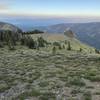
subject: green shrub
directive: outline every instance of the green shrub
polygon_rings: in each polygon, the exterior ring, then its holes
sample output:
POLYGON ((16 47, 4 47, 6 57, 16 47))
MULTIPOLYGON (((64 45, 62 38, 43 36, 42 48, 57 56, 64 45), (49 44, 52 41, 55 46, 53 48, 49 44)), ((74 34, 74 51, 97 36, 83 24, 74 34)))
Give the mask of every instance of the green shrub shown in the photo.
POLYGON ((65 49, 65 45, 63 45, 63 49, 65 49))
POLYGON ((100 51, 97 49, 95 49, 95 53, 100 54, 100 51))
POLYGON ((69 43, 67 42, 69 41, 65 40, 65 44, 69 43))
POLYGON ((40 82, 39 85, 41 87, 45 87, 49 85, 50 84, 46 81, 42 81, 44 82, 40 82))
POLYGON ((61 45, 58 47, 60 51, 62 49, 61 45))
POLYGON ((27 38, 26 35, 23 35, 21 39, 20 40, 21 45, 26 45, 27 38))
POLYGON ((91 92, 87 91, 89 92, 85 92, 83 95, 84 100, 92 100, 92 97, 91 92))
POLYGON ((100 75, 98 75, 98 71, 96 70, 91 69, 90 71, 89 69, 87 73, 86 71, 86 74, 84 78, 91 80, 89 81, 94 81, 95 83, 95 81, 99 82, 100 80, 100 75))
POLYGON ((50 92, 45 92, 47 93, 42 93, 42 94, 39 99, 42 100, 48 100, 48 99, 52 100, 56 100, 55 94, 50 92))
POLYGON ((38 47, 45 47, 45 46, 47 43, 48 42, 41 37, 40 36, 37 40, 38 44, 38 47))
POLYGON ((0 42, 0 48, 3 48, 4 47, 2 42, 0 42))
POLYGON ((69 80, 69 84, 79 86, 85 86, 86 85, 84 81, 79 77, 73 77, 73 78, 69 80))
POLYGON ((23 36, 20 41, 21 41, 21 45, 25 45, 29 47, 31 49, 36 49, 36 43, 32 38, 32 37, 27 35, 23 35, 23 36))
POLYGON ((36 97, 41 95, 40 91, 39 91, 35 89, 31 89, 33 90, 29 92, 25 92, 19 95, 16 99, 20 100, 24 100, 28 97, 34 97, 35 96, 36 97))
POLYGON ((91 81, 96 82, 100 82, 100 76, 96 75, 97 76, 88 76, 87 79, 89 79, 91 81))
POLYGON ((60 47, 62 45, 58 42, 54 42, 53 45, 56 46, 60 47))
POLYGON ((37 89, 32 89, 32 91, 28 94, 31 96, 37 96, 41 95, 40 91, 36 90, 37 89))
POLYGON ((28 37, 27 46, 31 49, 36 49, 35 42, 31 37, 28 37))
POLYGON ((93 93, 96 95, 100 95, 100 92, 95 92, 97 93, 93 93))
POLYGON ((82 52, 83 49, 81 47, 79 51, 82 52))
POLYGON ((81 92, 80 88, 76 88, 72 90, 71 93, 72 94, 77 94, 81 92))
POLYGON ((5 91, 6 90, 7 90, 11 87, 9 86, 8 85, 4 83, 5 84, 0 84, 0 93, 5 91))

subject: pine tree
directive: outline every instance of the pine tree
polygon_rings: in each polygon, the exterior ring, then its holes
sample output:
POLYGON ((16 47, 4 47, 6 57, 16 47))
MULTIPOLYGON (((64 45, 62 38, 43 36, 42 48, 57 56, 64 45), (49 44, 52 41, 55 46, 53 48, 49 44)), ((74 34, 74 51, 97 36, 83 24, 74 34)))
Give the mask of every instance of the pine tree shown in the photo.
POLYGON ((61 44, 59 44, 58 49, 61 50, 62 48, 61 44))
POLYGON ((71 50, 71 45, 69 41, 68 44, 67 50, 71 50))
POLYGON ((15 48, 14 49, 15 42, 14 38, 12 34, 14 34, 10 31, 9 30, 5 31, 5 40, 10 50, 14 50, 15 48))
POLYGON ((54 56, 56 53, 56 48, 55 46, 52 48, 52 52, 54 56))
POLYGON ((100 52, 99 50, 95 49, 95 53, 99 54, 100 52))
POLYGON ((81 47, 79 51, 82 52, 82 48, 81 47))
POLYGON ((45 47, 46 41, 41 37, 40 36, 37 40, 38 42, 38 46, 41 47, 45 47))
POLYGON ((65 44, 69 43, 67 42, 69 41, 65 40, 65 44))
POLYGON ((65 45, 63 45, 63 49, 65 49, 65 45))

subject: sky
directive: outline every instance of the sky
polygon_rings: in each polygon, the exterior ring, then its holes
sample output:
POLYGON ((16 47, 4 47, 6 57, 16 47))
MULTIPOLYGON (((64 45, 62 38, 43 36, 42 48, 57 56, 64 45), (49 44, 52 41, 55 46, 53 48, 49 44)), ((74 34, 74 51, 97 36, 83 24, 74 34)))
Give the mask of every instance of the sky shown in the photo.
POLYGON ((81 21, 81 18, 84 22, 84 20, 88 21, 86 20, 95 21, 100 21, 100 0, 0 0, 0 21, 5 20, 12 18, 18 18, 16 19, 21 18, 19 19, 23 18, 34 19, 38 18, 41 19, 59 18, 57 19, 61 18, 66 19, 70 18, 70 21, 72 18, 72 22, 79 21, 81 21))

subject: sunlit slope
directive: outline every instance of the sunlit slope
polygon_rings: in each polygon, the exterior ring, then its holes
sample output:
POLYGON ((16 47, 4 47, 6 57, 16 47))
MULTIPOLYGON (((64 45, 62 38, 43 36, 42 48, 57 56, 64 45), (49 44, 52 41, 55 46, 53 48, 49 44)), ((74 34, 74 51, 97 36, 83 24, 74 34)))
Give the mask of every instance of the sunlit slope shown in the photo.
MULTIPOLYGON (((31 36, 35 39, 36 39, 41 36, 48 41, 52 42, 52 43, 57 41, 61 43, 63 45, 65 40, 65 42, 70 42, 72 49, 73 50, 80 50, 80 48, 84 50, 82 51, 90 52, 88 53, 92 52, 93 53, 94 52, 94 48, 84 43, 83 43, 74 37, 72 38, 69 37, 64 35, 65 34, 50 34, 47 33, 43 34, 36 34, 31 36)), ((68 46, 66 45, 65 45, 66 47, 68 46)))

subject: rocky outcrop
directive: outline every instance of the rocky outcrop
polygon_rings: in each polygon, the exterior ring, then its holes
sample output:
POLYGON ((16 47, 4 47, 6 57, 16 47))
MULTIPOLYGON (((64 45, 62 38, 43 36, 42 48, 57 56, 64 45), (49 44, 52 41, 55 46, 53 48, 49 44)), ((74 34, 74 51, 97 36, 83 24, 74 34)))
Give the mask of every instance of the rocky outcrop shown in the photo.
POLYGON ((70 38, 74 38, 75 36, 75 35, 72 31, 71 29, 67 29, 64 31, 64 35, 65 35, 70 38))

